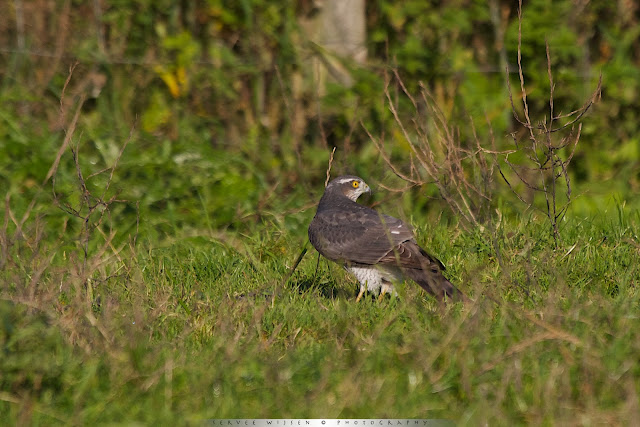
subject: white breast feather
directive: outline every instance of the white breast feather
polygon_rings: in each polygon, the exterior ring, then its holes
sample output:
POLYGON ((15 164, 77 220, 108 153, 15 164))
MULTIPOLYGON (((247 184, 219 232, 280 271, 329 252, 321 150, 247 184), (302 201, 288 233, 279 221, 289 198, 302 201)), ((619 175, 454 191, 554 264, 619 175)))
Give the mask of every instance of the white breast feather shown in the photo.
POLYGON ((367 291, 371 292, 376 295, 380 293, 381 289, 386 293, 389 292, 394 292, 391 282, 402 278, 399 272, 384 271, 375 267, 356 267, 352 266, 350 267, 346 267, 347 271, 354 275, 361 285, 361 289, 366 287, 367 291))

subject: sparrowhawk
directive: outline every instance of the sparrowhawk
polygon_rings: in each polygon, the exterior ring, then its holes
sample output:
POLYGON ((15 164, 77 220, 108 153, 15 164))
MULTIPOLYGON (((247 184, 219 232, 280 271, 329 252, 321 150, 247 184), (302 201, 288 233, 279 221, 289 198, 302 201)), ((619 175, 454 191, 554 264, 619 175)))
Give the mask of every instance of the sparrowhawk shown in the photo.
POLYGON ((370 193, 370 187, 358 176, 341 176, 329 182, 318 205, 317 212, 310 225, 308 231, 310 241, 317 251, 325 257, 341 265, 356 277, 360 284, 359 301, 366 289, 375 294, 394 293, 393 282, 407 278, 414 281, 429 293, 439 299, 464 299, 463 295, 443 274, 445 267, 438 259, 428 253, 417 244, 412 229, 399 219, 379 213, 368 207, 359 204, 355 202, 362 193, 370 193))

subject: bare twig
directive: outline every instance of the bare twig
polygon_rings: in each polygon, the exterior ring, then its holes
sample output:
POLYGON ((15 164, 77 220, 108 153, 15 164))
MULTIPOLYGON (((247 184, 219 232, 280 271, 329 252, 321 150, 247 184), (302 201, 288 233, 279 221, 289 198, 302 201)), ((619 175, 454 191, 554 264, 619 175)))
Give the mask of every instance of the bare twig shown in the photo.
POLYGON ((71 140, 73 134, 74 134, 78 119, 79 119, 81 110, 85 100, 85 96, 82 95, 79 101, 73 118, 66 132, 65 138, 57 154, 54 162, 50 168, 43 182, 43 186, 56 172, 60 161, 62 156, 68 147, 71 140))
POLYGON ((519 115, 515 105, 507 70, 507 86, 513 115, 516 121, 527 130, 528 136, 527 141, 520 141, 513 132, 512 137, 516 152, 523 153, 530 165, 517 165, 509 161, 509 153, 504 155, 503 161, 517 178, 526 188, 534 193, 534 197, 528 202, 513 186, 502 169, 496 155, 496 162, 500 175, 518 199, 534 209, 535 193, 542 193, 545 203, 545 209, 540 209, 548 218, 556 247, 558 243, 560 222, 566 213, 571 202, 571 184, 568 167, 574 155, 580 136, 582 127, 580 123, 574 133, 574 126, 600 97, 602 79, 601 75, 595 90, 582 107, 567 114, 556 114, 554 101, 556 84, 553 77, 550 47, 546 41, 547 73, 549 84, 548 116, 537 125, 532 124, 527 97, 521 58, 522 22, 522 1, 520 0, 518 11, 519 28, 518 39, 518 74, 520 82, 523 117, 519 115), (554 133, 569 130, 569 134, 563 137, 554 137, 554 133), (571 152, 563 158, 561 150, 571 146, 571 152), (555 126, 556 121, 571 119, 563 125, 555 126))

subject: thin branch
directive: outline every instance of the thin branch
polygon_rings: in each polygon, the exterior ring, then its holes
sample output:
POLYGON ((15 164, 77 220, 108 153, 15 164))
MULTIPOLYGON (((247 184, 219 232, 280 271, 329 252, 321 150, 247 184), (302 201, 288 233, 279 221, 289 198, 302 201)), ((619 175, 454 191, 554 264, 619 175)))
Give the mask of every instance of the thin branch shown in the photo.
POLYGON ((328 184, 330 179, 330 173, 332 166, 332 165, 334 158, 334 154, 336 150, 337 147, 334 147, 330 155, 328 166, 326 173, 325 188, 328 184))

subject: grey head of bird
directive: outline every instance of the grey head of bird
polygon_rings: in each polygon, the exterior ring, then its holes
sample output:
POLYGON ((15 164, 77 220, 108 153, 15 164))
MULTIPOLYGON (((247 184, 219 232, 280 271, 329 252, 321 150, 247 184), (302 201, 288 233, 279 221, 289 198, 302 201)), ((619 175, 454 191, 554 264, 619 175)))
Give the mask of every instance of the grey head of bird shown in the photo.
POLYGON ((370 186, 366 184, 362 178, 351 175, 343 175, 345 176, 340 176, 330 181, 325 190, 325 195, 343 195, 355 202, 362 194, 366 193, 370 194, 371 192, 370 186))

